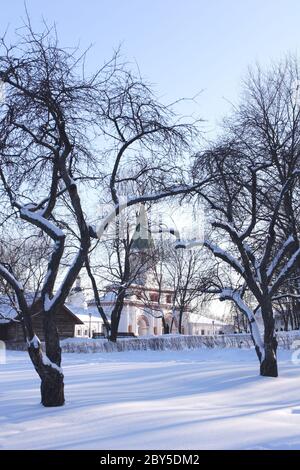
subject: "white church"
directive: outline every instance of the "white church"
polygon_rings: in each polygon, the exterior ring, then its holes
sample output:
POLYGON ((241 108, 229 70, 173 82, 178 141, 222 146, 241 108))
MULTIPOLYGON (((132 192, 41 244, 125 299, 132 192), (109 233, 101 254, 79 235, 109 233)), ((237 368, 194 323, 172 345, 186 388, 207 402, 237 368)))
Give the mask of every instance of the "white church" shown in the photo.
MULTIPOLYGON (((157 291, 157 289, 140 285, 132 285, 128 291, 125 299, 120 321, 119 328, 119 333, 131 333, 136 336, 161 335, 164 333, 162 318, 163 315, 167 326, 168 332, 174 334, 178 333, 178 312, 173 310, 173 291, 168 289, 157 291), (145 308, 145 296, 150 299, 145 308), (157 299, 160 298, 159 304, 157 299)), ((78 278, 75 289, 74 287, 65 306, 83 323, 75 326, 74 336, 88 338, 104 333, 104 325, 97 308, 94 300, 86 300, 85 290, 81 286, 80 278, 78 278)), ((193 335, 214 335, 223 333, 227 330, 228 325, 221 321, 210 318, 199 313, 192 312, 187 309, 184 314, 182 329, 182 334, 193 335)), ((115 299, 115 294, 108 289, 107 293, 101 298, 101 303, 108 319, 113 308, 115 299)))
MULTIPOLYGON (((151 277, 148 263, 143 257, 145 252, 153 242, 149 228, 144 206, 141 206, 133 241, 132 248, 133 257, 131 262, 139 268, 138 274, 127 291, 121 315, 119 326, 119 333, 137 336, 160 335, 165 333, 178 334, 178 312, 174 307, 174 292, 169 288, 157 289, 151 277), (140 269, 141 264, 144 268, 140 269)), ((81 320, 82 324, 75 325, 74 337, 96 337, 104 332, 105 328, 94 299, 87 300, 85 290, 81 285, 81 281, 78 277, 75 287, 71 291, 66 306, 69 310, 81 320)), ((212 335, 221 334, 229 327, 224 322, 210 318, 202 314, 202 312, 196 313, 187 307, 183 315, 181 333, 189 335, 212 335)), ((109 320, 115 301, 115 294, 109 285, 101 299, 101 305, 109 320)))

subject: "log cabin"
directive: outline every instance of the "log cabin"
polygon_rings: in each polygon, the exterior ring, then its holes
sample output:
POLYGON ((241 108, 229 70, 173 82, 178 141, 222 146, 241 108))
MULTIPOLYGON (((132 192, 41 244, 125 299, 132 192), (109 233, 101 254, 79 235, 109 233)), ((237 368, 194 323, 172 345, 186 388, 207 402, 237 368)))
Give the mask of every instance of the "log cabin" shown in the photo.
MULTIPOLYGON (((0 300, 0 340, 15 342, 22 342, 25 340, 21 321, 16 310, 2 297, 0 300)), ((84 325, 84 322, 73 313, 70 308, 65 305, 59 309, 56 315, 56 321, 60 339, 70 338, 75 336, 76 328, 79 325, 84 325)), ((41 341, 44 341, 43 322, 43 317, 41 308, 41 304, 38 300, 32 313, 32 318, 34 330, 41 341)))

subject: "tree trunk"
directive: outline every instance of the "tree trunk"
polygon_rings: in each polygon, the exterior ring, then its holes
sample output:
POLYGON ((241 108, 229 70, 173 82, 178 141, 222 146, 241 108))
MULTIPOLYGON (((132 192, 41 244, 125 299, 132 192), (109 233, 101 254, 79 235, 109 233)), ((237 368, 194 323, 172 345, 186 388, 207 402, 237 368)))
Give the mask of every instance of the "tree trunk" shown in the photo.
POLYGON ((273 313, 271 305, 269 305, 263 310, 262 308, 262 313, 264 324, 264 330, 265 328, 264 337, 264 357, 262 357, 260 367, 260 375, 268 377, 278 377, 277 354, 277 345, 278 345, 274 330, 274 323, 273 313))
POLYGON ((164 334, 168 334, 169 332, 169 326, 166 321, 163 315, 162 318, 162 327, 163 325, 162 332, 164 334))
POLYGON ((59 366, 55 364, 51 363, 50 359, 46 356, 44 356, 39 342, 37 338, 35 338, 29 343, 28 352, 35 369, 41 380, 41 403, 46 407, 62 406, 65 402, 64 393, 64 376, 59 366))
POLYGON ((111 317, 111 327, 109 337, 108 336, 109 341, 114 342, 118 341, 117 340, 118 331, 119 325, 119 316, 118 312, 114 311, 113 310, 111 317))
POLYGON ((108 338, 109 341, 116 343, 117 341, 117 331, 112 329, 110 334, 108 338))
POLYGON ((41 403, 46 407, 51 407, 60 406, 64 405, 65 401, 64 396, 64 375, 52 367, 46 366, 42 373, 41 386, 41 403))
POLYGON ((45 354, 43 353, 39 339, 35 335, 30 341, 28 347, 28 352, 35 369, 41 380, 41 403, 46 407, 62 406, 65 402, 64 393, 64 376, 60 367, 61 365, 61 351, 58 331, 56 326, 55 311, 43 312, 43 324, 45 340, 45 354))
POLYGON ((111 328, 109 337, 109 341, 116 342, 117 340, 119 325, 120 320, 124 304, 124 300, 126 291, 125 291, 122 287, 121 292, 118 292, 116 301, 113 310, 111 314, 111 328))
POLYGON ((183 310, 184 309, 180 308, 179 315, 178 329, 178 333, 181 334, 182 330, 182 326, 183 314, 183 310))
POLYGON ((261 363, 260 368, 260 374, 261 376, 272 377, 278 377, 278 370, 276 353, 277 349, 277 341, 275 337, 274 337, 272 342, 268 344, 265 344, 265 355, 261 363))

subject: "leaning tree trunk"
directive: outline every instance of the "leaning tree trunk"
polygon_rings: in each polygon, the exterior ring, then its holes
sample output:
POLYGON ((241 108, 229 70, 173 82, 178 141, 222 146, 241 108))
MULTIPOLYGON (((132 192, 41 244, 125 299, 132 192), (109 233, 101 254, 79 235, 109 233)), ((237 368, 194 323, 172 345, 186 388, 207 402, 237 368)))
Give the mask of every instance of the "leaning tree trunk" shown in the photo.
POLYGON ((62 371, 59 366, 51 362, 49 358, 44 355, 39 341, 37 337, 33 337, 28 344, 28 352, 35 369, 41 380, 41 384, 40 388, 41 392, 41 403, 46 407, 62 406, 65 402, 64 395, 64 377, 62 371))
POLYGON ((45 354, 42 350, 40 341, 34 334, 28 341, 28 352, 35 369, 41 380, 41 403, 46 407, 52 407, 61 406, 65 404, 64 391, 64 376, 61 367, 61 350, 59 342, 59 337, 55 320, 55 312, 48 311, 50 312, 43 312, 43 323, 45 339, 45 354))
POLYGON ((56 313, 55 311, 47 311, 49 312, 44 312, 43 319, 45 338, 45 347, 46 357, 44 362, 49 362, 49 364, 44 364, 45 368, 43 372, 41 386, 42 403, 46 406, 60 406, 64 404, 64 378, 61 367, 61 350, 58 332, 55 319, 56 313))
POLYGON ((270 377, 278 377, 277 353, 277 349, 278 343, 275 334, 275 325, 272 308, 273 307, 269 306, 262 310, 262 314, 264 325, 264 355, 261 359, 260 370, 260 375, 270 377))

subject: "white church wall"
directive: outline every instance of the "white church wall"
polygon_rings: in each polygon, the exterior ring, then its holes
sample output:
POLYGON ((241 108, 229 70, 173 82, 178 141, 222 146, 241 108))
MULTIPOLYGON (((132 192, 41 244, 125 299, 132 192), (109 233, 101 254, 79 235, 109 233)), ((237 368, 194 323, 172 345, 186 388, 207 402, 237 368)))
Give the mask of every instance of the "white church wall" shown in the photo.
POLYGON ((128 310, 127 305, 122 311, 119 324, 119 332, 127 332, 128 330, 129 319, 128 316, 128 310))
MULTIPOLYGON (((134 296, 130 299, 126 299, 120 319, 119 328, 119 333, 128 332, 134 333, 136 336, 143 335, 163 335, 163 329, 162 321, 160 317, 162 312, 163 313, 169 326, 172 323, 172 334, 178 333, 178 318, 172 322, 173 315, 170 302, 170 294, 168 293, 162 297, 165 303, 159 306, 153 301, 153 305, 162 308, 162 310, 154 310, 150 315, 141 301, 139 305, 138 297, 134 296)), ((85 300, 84 290, 80 288, 80 280, 77 281, 76 288, 72 292, 69 299, 75 314, 84 321, 84 325, 77 325, 75 328, 75 336, 88 338, 94 333, 103 333, 103 323, 94 304, 88 304, 85 300)), ((212 319, 206 319, 205 316, 189 314, 191 312, 186 312, 183 319, 182 328, 182 334, 205 336, 203 335, 217 335, 227 327, 216 322, 212 325, 212 319)), ((109 319, 114 304, 112 295, 106 294, 107 303, 102 306, 109 319)))

